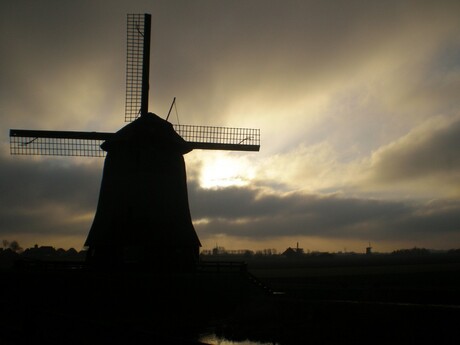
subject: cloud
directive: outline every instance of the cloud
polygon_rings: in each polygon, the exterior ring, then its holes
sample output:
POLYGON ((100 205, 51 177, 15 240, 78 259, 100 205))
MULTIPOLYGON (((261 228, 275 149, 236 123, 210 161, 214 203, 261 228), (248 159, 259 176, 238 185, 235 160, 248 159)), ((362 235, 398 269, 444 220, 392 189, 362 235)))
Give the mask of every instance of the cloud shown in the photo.
POLYGON ((63 159, 55 158, 41 158, 12 156, 10 157, 1 157, 0 184, 0 203, 2 207, 0 211, 0 234, 4 237, 14 238, 26 234, 30 234, 30 240, 36 241, 43 236, 52 236, 64 238, 68 236, 80 236, 83 240, 89 229, 96 206, 100 180, 102 173, 101 164, 87 164, 71 165, 63 159))
POLYGON ((338 189, 343 183, 343 176, 346 166, 340 163, 338 154, 333 146, 328 142, 323 142, 307 146, 302 144, 286 152, 275 154, 261 161, 258 167, 256 175, 261 184, 276 182, 280 186, 284 186, 283 190, 293 190, 300 189, 311 192, 325 190, 332 187, 338 189))
POLYGON ((390 238, 396 241, 401 240, 431 239, 448 234, 458 234, 460 230, 460 203, 456 201, 441 200, 423 204, 348 197, 341 195, 325 195, 297 193, 275 194, 267 194, 259 190, 247 188, 201 189, 195 184, 189 184, 192 215, 197 222, 196 227, 200 235, 206 238, 221 235, 264 241, 270 239, 305 236, 347 240, 376 241, 383 241, 390 238))
POLYGON ((369 171, 365 183, 384 188, 400 188, 404 186, 431 192, 437 189, 443 193, 458 194, 460 190, 460 173, 460 159, 457 150, 460 145, 460 120, 453 120, 442 118, 434 118, 413 130, 398 140, 377 150, 371 157, 369 171))

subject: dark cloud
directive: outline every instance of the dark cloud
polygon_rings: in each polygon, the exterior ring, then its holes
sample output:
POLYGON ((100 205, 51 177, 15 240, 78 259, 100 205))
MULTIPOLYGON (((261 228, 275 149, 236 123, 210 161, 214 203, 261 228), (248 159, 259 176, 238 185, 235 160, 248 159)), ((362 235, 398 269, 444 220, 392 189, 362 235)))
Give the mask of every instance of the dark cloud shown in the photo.
POLYGON ((382 149, 375 154, 372 168, 373 179, 380 183, 403 182, 409 180, 437 177, 444 180, 450 176, 457 176, 460 168, 460 156, 458 153, 458 147, 460 147, 460 122, 459 120, 439 128, 427 127, 410 133, 404 138, 397 142, 382 149))
POLYGON ((97 202, 100 180, 102 172, 90 165, 70 165, 57 158, 46 158, 40 161, 35 160, 31 157, 1 157, 0 184, 0 233, 4 236, 13 236, 26 233, 35 239, 45 235, 63 236, 76 235, 85 236, 90 226, 97 202))
POLYGON ((457 200, 436 200, 421 206, 412 208, 412 212, 397 218, 389 222, 390 235, 396 237, 406 234, 414 236, 421 236, 429 238, 444 234, 450 235, 459 234, 460 230, 460 202, 457 200))
POLYGON ((283 195, 265 194, 255 189, 241 188, 209 189, 205 190, 197 188, 195 184, 189 184, 190 190, 192 214, 195 219, 205 219, 207 222, 199 222, 197 228, 202 236, 206 237, 219 234, 263 240, 288 236, 313 236, 327 238, 355 240, 392 240, 430 238, 460 231, 460 204, 456 201, 440 201, 427 204, 413 204, 401 202, 347 197, 336 195, 325 196, 299 193, 291 193, 283 195))

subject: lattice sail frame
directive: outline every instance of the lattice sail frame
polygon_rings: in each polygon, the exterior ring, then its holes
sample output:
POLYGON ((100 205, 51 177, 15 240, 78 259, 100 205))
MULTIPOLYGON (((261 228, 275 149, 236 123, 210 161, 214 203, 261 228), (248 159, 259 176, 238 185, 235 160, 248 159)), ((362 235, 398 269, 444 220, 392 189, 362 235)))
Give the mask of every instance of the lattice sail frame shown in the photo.
POLYGON ((105 157, 106 153, 99 146, 113 135, 112 133, 92 132, 56 131, 22 130, 18 130, 12 129, 10 132, 10 155, 35 155, 58 156, 71 156, 94 157, 105 157))
POLYGON ((172 124, 176 132, 195 149, 220 150, 254 151, 259 151, 260 147, 260 129, 206 126, 172 124))
POLYGON ((134 120, 143 113, 147 113, 148 109, 148 89, 149 69, 150 47, 150 15, 146 14, 127 14, 127 48, 126 71, 126 86, 125 109, 125 122, 130 122, 134 120))

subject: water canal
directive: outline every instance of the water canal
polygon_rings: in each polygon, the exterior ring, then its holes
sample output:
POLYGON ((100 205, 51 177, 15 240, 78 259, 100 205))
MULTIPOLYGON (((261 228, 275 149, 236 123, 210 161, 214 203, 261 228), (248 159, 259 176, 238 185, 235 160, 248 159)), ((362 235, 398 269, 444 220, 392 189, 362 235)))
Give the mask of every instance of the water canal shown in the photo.
POLYGON ((205 344, 216 345, 279 345, 279 343, 275 342, 269 342, 271 343, 263 342, 257 342, 248 340, 240 341, 234 341, 223 338, 218 336, 214 334, 205 334, 207 335, 202 335, 199 339, 199 341, 205 344))

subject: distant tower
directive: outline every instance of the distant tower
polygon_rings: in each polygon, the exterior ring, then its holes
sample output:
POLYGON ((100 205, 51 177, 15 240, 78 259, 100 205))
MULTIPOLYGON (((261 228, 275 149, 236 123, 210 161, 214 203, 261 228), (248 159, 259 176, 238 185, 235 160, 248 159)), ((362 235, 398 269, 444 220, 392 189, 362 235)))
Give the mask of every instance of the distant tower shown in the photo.
POLYGON ((372 253, 372 247, 370 242, 369 241, 369 245, 370 246, 366 247, 366 255, 371 255, 372 253))
POLYGON ((296 249, 295 251, 297 255, 303 255, 304 253, 304 252, 303 248, 300 248, 299 246, 299 242, 297 242, 296 245, 296 249))

